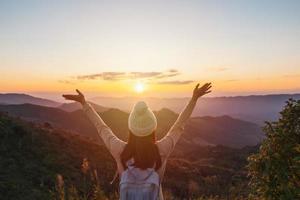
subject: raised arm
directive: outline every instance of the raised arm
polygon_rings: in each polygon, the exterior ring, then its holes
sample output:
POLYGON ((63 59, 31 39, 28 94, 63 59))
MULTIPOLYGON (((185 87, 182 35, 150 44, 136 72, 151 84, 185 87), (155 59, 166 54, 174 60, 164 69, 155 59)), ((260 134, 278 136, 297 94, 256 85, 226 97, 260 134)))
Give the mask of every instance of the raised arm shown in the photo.
POLYGON ((86 101, 84 95, 78 90, 75 91, 79 94, 75 95, 63 95, 64 98, 68 100, 72 100, 78 102, 83 106, 83 110, 86 115, 94 125, 96 127, 97 131, 98 134, 103 141, 105 145, 114 157, 116 158, 118 154, 120 154, 123 149, 125 145, 125 142, 124 142, 115 136, 115 135, 112 131, 105 123, 98 114, 92 106, 87 102, 86 101))
POLYGON ((179 115, 177 119, 164 138, 161 139, 157 144, 162 152, 160 152, 164 154, 167 156, 171 153, 180 137, 183 131, 184 125, 187 120, 191 115, 194 109, 198 99, 202 96, 211 92, 210 87, 211 89, 211 83, 207 83, 203 85, 203 86, 199 88, 199 84, 197 84, 193 91, 193 95, 192 97, 179 115))

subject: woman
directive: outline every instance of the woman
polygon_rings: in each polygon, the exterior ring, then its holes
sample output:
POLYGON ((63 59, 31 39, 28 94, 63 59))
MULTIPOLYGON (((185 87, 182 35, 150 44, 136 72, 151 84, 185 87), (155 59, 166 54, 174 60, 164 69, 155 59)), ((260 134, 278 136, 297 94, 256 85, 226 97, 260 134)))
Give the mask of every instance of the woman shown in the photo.
POLYGON ((207 83, 200 87, 198 83, 194 89, 192 97, 164 138, 156 142, 155 133, 157 125, 156 117, 145 102, 141 101, 136 103, 129 116, 128 120, 129 134, 129 138, 127 143, 117 138, 109 127, 104 122, 90 104, 86 102, 83 94, 77 89, 77 95, 63 95, 64 98, 68 100, 72 100, 82 104, 84 112, 95 126, 99 135, 117 163, 117 170, 120 177, 120 199, 128 200, 143 199, 147 200, 158 199, 162 200, 163 199, 161 187, 161 183, 164 173, 167 161, 175 145, 183 132, 183 127, 185 123, 190 116, 197 102, 198 98, 206 94, 210 93, 211 83, 207 83))

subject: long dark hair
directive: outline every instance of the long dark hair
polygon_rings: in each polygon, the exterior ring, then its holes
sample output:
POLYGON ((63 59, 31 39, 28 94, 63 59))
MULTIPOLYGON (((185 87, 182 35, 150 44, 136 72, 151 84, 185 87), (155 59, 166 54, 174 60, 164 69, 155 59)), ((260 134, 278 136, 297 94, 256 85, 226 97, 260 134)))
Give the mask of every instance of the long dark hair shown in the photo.
POLYGON ((121 154, 121 160, 122 164, 125 169, 127 168, 126 162, 132 158, 133 158, 134 162, 134 166, 138 168, 143 169, 151 168, 155 167, 155 170, 157 170, 161 167, 162 163, 158 148, 156 144, 156 140, 155 131, 151 134, 148 136, 141 137, 135 136, 130 130, 129 132, 129 136, 127 144, 121 154))

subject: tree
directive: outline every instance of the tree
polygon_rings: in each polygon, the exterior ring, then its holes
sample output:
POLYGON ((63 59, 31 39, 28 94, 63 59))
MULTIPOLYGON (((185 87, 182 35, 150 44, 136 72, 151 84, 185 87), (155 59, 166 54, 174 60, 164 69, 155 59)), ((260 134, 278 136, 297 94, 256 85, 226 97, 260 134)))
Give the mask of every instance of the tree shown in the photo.
POLYGON ((280 113, 279 121, 273 122, 266 122, 264 130, 266 137, 261 144, 258 153, 251 155, 248 159, 249 163, 248 166, 250 181, 250 186, 252 191, 250 195, 250 199, 300 199, 300 100, 296 101, 291 99, 286 102, 286 105, 280 113))

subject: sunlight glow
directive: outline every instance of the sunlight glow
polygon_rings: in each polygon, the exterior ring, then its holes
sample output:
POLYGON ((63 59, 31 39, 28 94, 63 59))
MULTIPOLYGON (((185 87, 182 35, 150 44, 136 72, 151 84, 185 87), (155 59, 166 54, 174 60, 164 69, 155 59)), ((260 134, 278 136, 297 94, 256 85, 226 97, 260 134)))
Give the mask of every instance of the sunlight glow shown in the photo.
POLYGON ((145 89, 145 85, 141 82, 137 82, 134 87, 135 91, 138 93, 142 93, 145 89))

